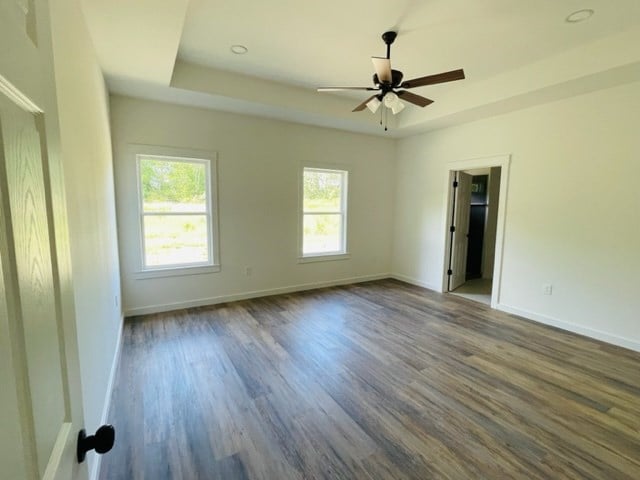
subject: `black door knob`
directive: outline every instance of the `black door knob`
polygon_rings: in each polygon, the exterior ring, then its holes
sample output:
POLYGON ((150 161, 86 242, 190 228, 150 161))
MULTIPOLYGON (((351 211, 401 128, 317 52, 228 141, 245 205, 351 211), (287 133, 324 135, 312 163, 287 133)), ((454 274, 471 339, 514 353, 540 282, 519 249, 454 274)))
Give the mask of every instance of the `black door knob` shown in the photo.
POLYGON ((86 436, 86 430, 82 429, 78 434, 77 453, 77 457, 78 463, 82 463, 85 459, 87 451, 94 450, 99 454, 103 454, 111 450, 114 444, 115 438, 115 428, 111 425, 103 425, 96 431, 95 435, 86 436))

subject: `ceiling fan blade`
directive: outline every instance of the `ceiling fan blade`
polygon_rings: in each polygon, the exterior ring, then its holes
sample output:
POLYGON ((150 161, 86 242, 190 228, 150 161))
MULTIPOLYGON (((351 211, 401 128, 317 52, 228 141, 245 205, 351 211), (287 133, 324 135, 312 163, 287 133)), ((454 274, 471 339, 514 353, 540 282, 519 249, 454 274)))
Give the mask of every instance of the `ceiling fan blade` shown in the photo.
POLYGON ((390 59, 386 58, 376 57, 372 57, 372 61, 379 81, 382 83, 392 83, 392 74, 391 70, 390 59))
POLYGON ((375 94, 368 98, 363 102, 353 109, 352 112, 356 112, 364 110, 366 107, 368 102, 372 100, 374 98, 378 96, 378 94, 375 94))
POLYGON ((434 102, 432 100, 427 98, 413 93, 405 90, 401 91, 398 91, 397 94, 401 99, 421 107, 424 107, 434 102))
POLYGON ((465 75, 463 69, 459 69, 448 72, 417 78, 403 82, 400 86, 402 88, 411 88, 442 83, 464 79, 465 75))
POLYGON ((320 87, 316 89, 319 92, 343 91, 349 90, 368 91, 376 91, 380 90, 378 88, 368 87, 320 87))

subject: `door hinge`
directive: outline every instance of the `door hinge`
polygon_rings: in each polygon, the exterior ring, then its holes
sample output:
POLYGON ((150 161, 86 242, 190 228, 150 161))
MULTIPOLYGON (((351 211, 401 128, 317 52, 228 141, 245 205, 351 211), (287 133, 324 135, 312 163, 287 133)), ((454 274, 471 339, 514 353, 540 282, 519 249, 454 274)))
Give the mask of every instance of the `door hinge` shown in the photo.
POLYGON ((453 187, 456 188, 458 187, 459 183, 458 181, 454 181, 453 183, 453 187))
POLYGON ((447 275, 451 276, 453 273, 454 272, 450 269, 448 270, 447 271, 447 275))
POLYGON ((450 226, 450 232, 453 233, 456 231, 456 227, 454 226, 450 226))

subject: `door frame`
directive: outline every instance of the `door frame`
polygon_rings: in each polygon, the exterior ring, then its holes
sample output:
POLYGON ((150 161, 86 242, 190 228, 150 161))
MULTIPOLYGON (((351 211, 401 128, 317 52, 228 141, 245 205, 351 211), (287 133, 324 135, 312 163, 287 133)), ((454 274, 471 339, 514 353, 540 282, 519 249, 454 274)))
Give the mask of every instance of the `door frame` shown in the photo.
POLYGON ((451 248, 451 235, 449 229, 452 216, 452 205, 455 192, 453 186, 456 172, 482 168, 501 167, 498 212, 496 231, 495 256, 492 284, 491 308, 496 308, 500 301, 502 272, 506 217, 506 210, 508 193, 509 171, 511 159, 511 153, 498 155, 454 161, 446 164, 445 173, 444 206, 442 224, 442 231, 444 235, 444 247, 442 253, 442 277, 441 292, 448 292, 449 253, 451 248))

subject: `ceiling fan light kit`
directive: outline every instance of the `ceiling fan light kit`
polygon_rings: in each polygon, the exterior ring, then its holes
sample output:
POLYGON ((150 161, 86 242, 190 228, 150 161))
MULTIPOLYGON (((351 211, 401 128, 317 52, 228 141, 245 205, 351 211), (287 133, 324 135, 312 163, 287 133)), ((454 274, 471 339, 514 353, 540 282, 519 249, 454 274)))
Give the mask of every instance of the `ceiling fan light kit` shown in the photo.
POLYGON ((316 90, 320 92, 352 90, 375 91, 380 92, 370 97, 353 109, 354 113, 368 108, 372 113, 376 113, 381 105, 391 110, 394 115, 400 113, 406 106, 400 99, 420 107, 425 107, 434 101, 406 90, 407 89, 459 80, 465 79, 464 71, 460 69, 433 75, 416 78, 403 82, 403 72, 392 69, 390 59, 391 47, 397 36, 397 32, 390 31, 383 33, 382 38, 387 48, 386 57, 371 57, 375 72, 373 78, 374 87, 321 87, 316 90))
POLYGON ((382 103, 377 97, 378 96, 374 96, 373 98, 366 103, 367 108, 373 113, 375 114, 382 103))
POLYGON ((400 100, 397 94, 396 95, 393 91, 389 91, 384 97, 384 104, 387 108, 391 109, 393 114, 395 115, 403 110, 405 106, 400 100))

